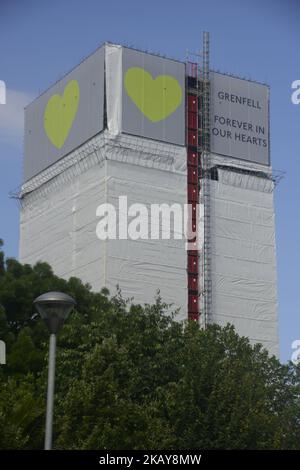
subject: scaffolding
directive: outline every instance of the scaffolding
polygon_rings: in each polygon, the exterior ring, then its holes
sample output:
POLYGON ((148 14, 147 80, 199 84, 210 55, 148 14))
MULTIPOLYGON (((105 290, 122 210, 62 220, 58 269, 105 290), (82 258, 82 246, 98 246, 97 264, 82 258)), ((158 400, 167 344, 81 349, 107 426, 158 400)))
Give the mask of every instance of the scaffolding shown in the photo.
POLYGON ((210 158, 210 74, 209 51, 210 46, 209 41, 209 32, 203 32, 203 52, 202 75, 201 79, 202 87, 202 100, 203 115, 202 128, 202 140, 199 147, 202 157, 200 163, 202 166, 201 176, 202 174, 202 189, 200 181, 200 194, 202 195, 204 208, 204 242, 203 246, 204 296, 204 325, 206 326, 209 322, 211 318, 212 294, 211 267, 211 237, 210 228, 211 224, 210 217, 211 212, 210 181, 211 181, 210 172, 211 165, 210 158))
MULTIPOLYGON (((212 294, 211 277, 210 214, 210 170, 211 166, 210 157, 210 94, 209 33, 204 31, 202 52, 195 54, 187 53, 187 137, 188 159, 187 163, 188 183, 188 204, 198 203, 204 210, 204 224, 202 248, 188 253, 187 267, 188 275, 188 318, 199 321, 204 328, 208 323, 211 317, 212 294), (196 173, 197 177, 197 198, 193 197, 195 181, 192 176, 196 173)), ((192 220, 193 227, 199 234, 198 225, 199 221, 192 220)), ((197 245, 199 248, 199 239, 197 245)))

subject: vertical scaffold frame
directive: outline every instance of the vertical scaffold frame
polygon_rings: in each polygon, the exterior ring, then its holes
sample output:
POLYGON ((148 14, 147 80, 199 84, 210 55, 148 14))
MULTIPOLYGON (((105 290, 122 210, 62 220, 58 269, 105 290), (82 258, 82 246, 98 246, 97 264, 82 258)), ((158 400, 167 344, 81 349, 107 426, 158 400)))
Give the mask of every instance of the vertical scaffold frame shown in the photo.
POLYGON ((210 134, 210 93, 209 32, 203 32, 203 48, 201 54, 187 54, 186 75, 186 124, 187 164, 187 195, 188 202, 192 207, 192 223, 193 231, 199 232, 197 225, 200 221, 195 215, 195 209, 199 203, 204 208, 203 221, 204 227, 203 234, 204 240, 197 240, 196 250, 188 250, 187 261, 188 291, 188 319, 199 321, 204 328, 209 322, 211 315, 212 297, 211 274, 210 215, 210 134))

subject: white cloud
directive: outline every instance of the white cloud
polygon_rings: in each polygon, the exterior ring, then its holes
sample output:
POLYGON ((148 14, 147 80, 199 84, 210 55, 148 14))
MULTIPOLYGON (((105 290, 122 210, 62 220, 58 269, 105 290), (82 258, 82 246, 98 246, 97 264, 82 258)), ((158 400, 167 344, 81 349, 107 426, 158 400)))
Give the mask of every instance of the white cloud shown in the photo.
POLYGON ((22 145, 24 130, 24 107, 30 103, 35 97, 30 93, 8 89, 6 91, 6 104, 0 104, 0 144, 4 143, 13 145, 18 147, 22 145))

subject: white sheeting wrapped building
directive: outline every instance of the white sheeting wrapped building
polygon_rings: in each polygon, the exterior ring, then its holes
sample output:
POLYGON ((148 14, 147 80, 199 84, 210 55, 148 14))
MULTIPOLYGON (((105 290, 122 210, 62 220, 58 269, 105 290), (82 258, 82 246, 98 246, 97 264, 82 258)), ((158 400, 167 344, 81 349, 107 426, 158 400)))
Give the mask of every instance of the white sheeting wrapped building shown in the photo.
MULTIPOLYGON (((33 264, 40 260, 49 262, 57 275, 66 278, 76 276, 89 283, 95 291, 107 286, 113 294, 118 284, 125 297, 134 297, 135 302, 152 303, 159 288, 163 300, 180 309, 177 319, 187 319, 191 292, 199 297, 198 310, 203 324, 214 322, 223 325, 232 323, 240 334, 247 336, 254 342, 260 342, 273 354, 278 355, 275 227, 273 198, 274 184, 270 166, 210 152, 209 165, 213 170, 207 183, 209 192, 209 205, 206 209, 206 216, 198 220, 198 235, 205 232, 203 225, 209 219, 209 271, 203 268, 203 252, 201 240, 197 260, 198 265, 195 273, 189 273, 186 239, 174 237, 174 228, 169 239, 135 239, 99 240, 96 231, 98 221, 97 208, 104 203, 112 204, 118 212, 118 196, 127 196, 128 206, 139 203, 149 208, 151 204, 187 204, 189 190, 186 128, 181 135, 172 136, 173 123, 148 123, 144 115, 137 130, 130 132, 126 118, 123 77, 126 69, 125 57, 130 67, 142 64, 144 68, 158 67, 151 75, 176 73, 168 70, 173 65, 156 56, 150 56, 155 65, 146 61, 150 55, 109 44, 102 47, 103 73, 103 122, 85 142, 77 142, 66 151, 63 146, 53 158, 48 152, 46 167, 35 172, 35 159, 41 160, 48 151, 41 140, 38 151, 28 143, 25 152, 25 180, 21 188, 20 262, 33 264), (204 320, 205 297, 204 278, 209 273, 211 303, 204 320), (195 276, 197 287, 192 292, 188 279, 190 274, 195 276), (162 138, 155 138, 155 132, 162 132, 162 138), (133 62, 138 54, 138 64, 133 62)), ((39 98, 26 111, 25 139, 38 139, 40 123, 35 123, 39 98)), ((183 95, 179 119, 185 118, 187 100, 183 95)), ((197 185, 197 201, 206 203, 201 194, 202 184, 197 185)), ((53 92, 51 88, 41 104, 43 110, 53 92)), ((75 77, 66 75, 66 81, 58 92, 62 94, 64 87, 75 77)))

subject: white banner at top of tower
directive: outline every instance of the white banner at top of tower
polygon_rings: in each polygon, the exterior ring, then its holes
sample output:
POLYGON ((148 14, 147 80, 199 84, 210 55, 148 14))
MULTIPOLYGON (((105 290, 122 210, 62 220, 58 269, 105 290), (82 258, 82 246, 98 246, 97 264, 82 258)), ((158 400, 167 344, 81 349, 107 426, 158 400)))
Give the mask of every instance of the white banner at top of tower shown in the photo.
POLYGON ((214 72, 211 72, 210 76, 211 80, 211 98, 210 102, 211 122, 211 151, 214 153, 239 159, 266 165, 270 165, 269 150, 269 90, 268 86, 254 82, 214 72))
MULTIPOLYGON (((113 44, 105 44, 30 104, 25 111, 25 136, 24 181, 27 181, 90 141, 90 139, 107 128, 110 134, 115 135, 122 133, 181 146, 186 146, 186 111, 185 64, 179 61, 162 57, 113 44)), ((269 165, 269 90, 267 86, 211 71, 211 152, 218 154, 262 164, 269 165)))
POLYGON ((24 181, 28 180, 42 171, 51 166, 103 130, 104 124, 104 47, 102 47, 88 57, 70 72, 31 103, 25 110, 24 159, 24 181))

